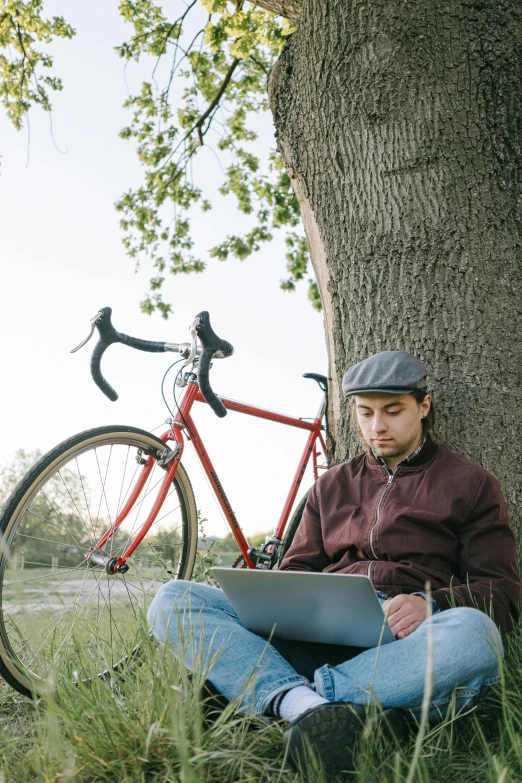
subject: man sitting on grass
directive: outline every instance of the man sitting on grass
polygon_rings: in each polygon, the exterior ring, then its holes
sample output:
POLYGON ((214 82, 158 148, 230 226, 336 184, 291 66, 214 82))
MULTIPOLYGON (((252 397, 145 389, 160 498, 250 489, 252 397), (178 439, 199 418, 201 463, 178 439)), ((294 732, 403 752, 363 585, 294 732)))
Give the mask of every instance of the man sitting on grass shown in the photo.
POLYGON ((508 631, 517 619, 521 585, 516 562, 515 543, 499 484, 485 469, 430 437, 435 417, 431 398, 426 389, 426 368, 407 352, 387 351, 370 357, 350 368, 343 378, 343 393, 351 398, 353 423, 366 444, 366 452, 325 472, 312 487, 299 528, 280 568, 284 569, 367 575, 372 580, 397 642, 364 651, 346 647, 276 640, 270 643, 245 628, 221 590, 209 586, 179 581, 169 582, 160 589, 149 610, 148 618, 156 638, 169 644, 175 653, 185 644, 186 665, 192 669, 198 655, 211 683, 228 701, 238 695, 243 712, 288 720, 283 743, 296 768, 304 762, 306 746, 312 747, 329 777, 353 768, 353 751, 368 704, 377 703, 383 707, 380 717, 399 736, 405 715, 420 716, 425 684, 429 608, 431 612, 433 686, 428 716, 433 720, 442 718, 453 699, 458 710, 471 707, 499 678, 499 660, 503 653, 500 634, 508 631))

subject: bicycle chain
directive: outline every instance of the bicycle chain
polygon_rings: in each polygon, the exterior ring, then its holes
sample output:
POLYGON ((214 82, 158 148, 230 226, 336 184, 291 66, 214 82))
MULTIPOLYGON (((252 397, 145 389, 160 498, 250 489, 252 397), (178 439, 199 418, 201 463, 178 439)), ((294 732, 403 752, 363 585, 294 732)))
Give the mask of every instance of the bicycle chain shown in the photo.
POLYGON ((237 567, 243 568, 247 568, 247 565, 242 555, 238 555, 240 556, 233 562, 232 567, 233 568, 239 568, 237 567))

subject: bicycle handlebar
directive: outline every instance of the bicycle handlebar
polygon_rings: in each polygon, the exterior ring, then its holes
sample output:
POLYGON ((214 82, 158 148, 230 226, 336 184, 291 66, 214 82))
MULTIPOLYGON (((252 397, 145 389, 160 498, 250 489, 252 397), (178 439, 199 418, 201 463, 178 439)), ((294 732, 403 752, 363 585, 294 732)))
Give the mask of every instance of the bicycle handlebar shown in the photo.
MULTIPOLYGON (((112 308, 106 307, 100 309, 91 321, 91 331, 88 337, 71 352, 77 352, 91 337, 96 327, 100 336, 91 356, 91 374, 94 381, 103 393, 113 402, 119 398, 117 393, 104 377, 101 370, 101 358, 111 344, 119 342, 141 351, 152 352, 178 351, 187 358, 188 344, 174 344, 144 340, 118 332, 111 322, 112 308)), ((218 337, 211 327, 208 312, 203 310, 196 317, 192 326, 200 341, 203 348, 198 364, 198 382, 204 398, 219 418, 226 416, 227 410, 211 388, 209 380, 209 369, 213 357, 224 358, 231 356, 234 350, 230 343, 218 337)), ((194 341, 187 363, 193 360, 198 352, 194 341)))

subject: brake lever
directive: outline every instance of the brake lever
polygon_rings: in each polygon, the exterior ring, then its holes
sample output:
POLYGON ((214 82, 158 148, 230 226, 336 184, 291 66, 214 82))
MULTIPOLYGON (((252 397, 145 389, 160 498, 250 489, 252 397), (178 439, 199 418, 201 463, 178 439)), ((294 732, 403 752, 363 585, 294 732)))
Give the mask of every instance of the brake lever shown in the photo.
POLYGON ((191 345, 190 352, 188 356, 183 364, 181 370, 187 366, 192 363, 195 358, 197 354, 197 328, 200 322, 200 318, 198 315, 194 320, 189 329, 191 337, 191 345))
POLYGON ((70 351, 72 353, 76 352, 82 348, 91 338, 94 332, 96 325, 97 321, 102 314, 99 310, 95 315, 90 321, 91 327, 90 332, 88 335, 80 344, 70 351))

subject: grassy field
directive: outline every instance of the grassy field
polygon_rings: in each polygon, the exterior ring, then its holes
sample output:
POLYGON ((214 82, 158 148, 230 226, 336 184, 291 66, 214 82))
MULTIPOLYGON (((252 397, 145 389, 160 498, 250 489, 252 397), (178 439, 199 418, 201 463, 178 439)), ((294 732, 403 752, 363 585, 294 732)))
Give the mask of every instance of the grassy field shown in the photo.
MULTIPOLYGON (((235 783, 244 782, 317 783, 322 777, 312 763, 306 774, 298 775, 286 768, 281 750, 282 725, 244 719, 231 704, 212 726, 204 723, 199 693, 203 672, 190 679, 170 653, 149 639, 144 622, 141 627, 142 661, 114 680, 102 681, 95 678, 76 687, 66 684, 50 685, 48 694, 34 703, 18 695, 6 685, 0 689, 0 782, 5 783, 63 783, 67 781, 90 783, 105 781, 113 783, 235 783)), ((501 685, 474 710, 464 716, 450 715, 443 724, 418 732, 400 746, 384 745, 378 735, 363 738, 359 749, 356 773, 348 778, 359 783, 518 783, 522 780, 522 627, 505 638, 506 656, 501 685)), ((92 677, 87 649, 79 662, 81 680, 92 677)))

